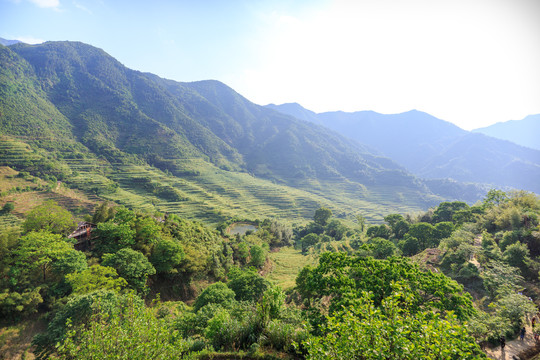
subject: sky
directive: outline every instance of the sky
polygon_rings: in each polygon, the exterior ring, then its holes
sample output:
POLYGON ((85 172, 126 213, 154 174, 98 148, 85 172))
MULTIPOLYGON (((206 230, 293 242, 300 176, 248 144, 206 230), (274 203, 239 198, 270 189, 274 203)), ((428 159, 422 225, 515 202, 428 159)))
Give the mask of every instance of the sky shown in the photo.
POLYGON ((296 102, 315 112, 372 110, 384 114, 398 113, 416 109, 470 130, 503 121, 524 119, 528 114, 540 114, 540 0, 204 0, 0 0, 0 38, 20 40, 32 44, 48 41, 80 41, 101 48, 128 67, 178 81, 220 80, 256 104, 296 102))

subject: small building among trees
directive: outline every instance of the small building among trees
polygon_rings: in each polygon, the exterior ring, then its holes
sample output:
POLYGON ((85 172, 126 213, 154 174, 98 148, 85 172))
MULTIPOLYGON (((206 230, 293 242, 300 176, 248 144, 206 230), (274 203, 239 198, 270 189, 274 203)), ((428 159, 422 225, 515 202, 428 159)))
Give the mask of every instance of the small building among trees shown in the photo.
POLYGON ((86 221, 78 222, 78 228, 67 237, 71 239, 76 239, 76 242, 73 247, 77 250, 83 251, 90 250, 92 245, 91 242, 91 234, 93 229, 97 228, 97 225, 86 221))

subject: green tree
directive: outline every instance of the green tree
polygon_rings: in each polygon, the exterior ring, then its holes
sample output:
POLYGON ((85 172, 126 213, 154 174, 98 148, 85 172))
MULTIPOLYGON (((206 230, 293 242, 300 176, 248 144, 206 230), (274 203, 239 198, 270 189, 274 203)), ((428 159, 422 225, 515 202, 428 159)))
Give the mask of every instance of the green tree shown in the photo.
POLYGON ((319 259, 319 265, 309 271, 302 271, 297 279, 297 289, 303 297, 319 299, 327 296, 330 300, 330 312, 352 303, 365 291, 371 292, 376 306, 380 305, 385 297, 390 296, 395 289, 395 283, 401 283, 412 297, 409 303, 412 312, 422 309, 437 310, 444 313, 452 310, 461 319, 465 319, 475 313, 470 294, 464 292, 461 285, 442 274, 422 271, 417 266, 405 258, 391 257, 385 260, 378 260, 368 257, 349 256, 343 253, 323 253, 319 259))
POLYGON ((65 340, 57 346, 57 352, 61 359, 132 359, 136 360, 157 359, 167 360, 172 359, 182 359, 188 351, 187 343, 179 336, 177 331, 172 329, 172 325, 168 318, 157 318, 151 309, 138 302, 132 300, 123 307, 117 307, 108 312, 96 307, 87 324, 70 327, 65 340))
POLYGON ((124 248, 130 248, 135 245, 135 230, 133 230, 129 224, 117 224, 112 220, 104 223, 99 223, 97 227, 94 231, 93 243, 94 245, 94 252, 100 255, 107 253, 114 253, 124 248))
POLYGON ((156 274, 156 270, 143 254, 137 251, 125 247, 114 254, 104 254, 102 265, 112 267, 117 270, 118 274, 128 282, 129 286, 141 294, 145 294, 147 290, 146 284, 148 276, 156 274))
POLYGON ((319 242, 319 236, 314 233, 310 233, 300 239, 301 249, 301 250, 303 254, 307 253, 308 249, 312 246, 319 242))
POLYGON ((433 217, 433 221, 436 222, 450 221, 454 221, 454 214, 460 210, 469 209, 469 206, 465 202, 459 201, 452 202, 444 202, 440 203, 436 210, 434 212, 433 217))
POLYGON ((360 215, 356 215, 355 218, 356 219, 359 226, 361 232, 363 232, 365 228, 366 222, 366 218, 364 216, 360 215))
POLYGON ((326 226, 325 233, 327 235, 333 238, 338 241, 342 239, 347 231, 348 229, 339 221, 334 219, 334 220, 329 221, 326 226))
POLYGON ((27 214, 23 226, 25 232, 38 231, 42 230, 57 234, 67 235, 75 228, 76 224, 71 214, 52 200, 48 200, 41 205, 37 206, 29 212, 27 214))
POLYGON ((405 235, 409 230, 410 226, 408 222, 404 220, 399 220, 392 228, 395 238, 399 239, 403 239, 405 235))
POLYGON ((146 216, 137 216, 133 226, 135 230, 135 248, 143 253, 143 254, 148 255, 150 252, 151 246, 159 242, 161 238, 161 228, 156 222, 153 218, 146 216))
POLYGON ((253 269, 246 269, 232 268, 228 274, 229 281, 226 285, 234 291, 236 300, 241 301, 258 301, 269 286, 269 282, 266 280, 253 269))
POLYGON ((418 253, 420 248, 419 240, 407 234, 402 241, 400 241, 398 245, 402 251, 403 255, 408 256, 412 256, 418 253))
POLYGON ((483 201, 483 205, 485 208, 489 208, 494 206, 498 206, 509 200, 508 196, 505 192, 501 190, 492 189, 490 190, 489 190, 486 196, 483 201))
POLYGON ((513 244, 509 245, 503 253, 503 259, 511 266, 521 269, 522 273, 526 275, 528 268, 528 264, 531 262, 529 248, 528 250, 527 245, 518 242, 513 244))
POLYGON ((495 309, 497 315, 508 320, 512 327, 514 332, 517 332, 525 323, 526 318, 536 313, 537 309, 534 303, 525 296, 515 293, 509 293, 497 300, 493 306, 495 309))
POLYGON ((386 239, 380 238, 375 238, 369 240, 368 244, 372 245, 371 252, 373 257, 377 259, 383 259, 397 254, 398 250, 395 244, 391 241, 386 239))
POLYGON ((90 293, 99 290, 109 290, 119 292, 128 285, 125 279, 118 277, 117 271, 113 268, 99 265, 94 265, 80 272, 77 272, 66 275, 66 280, 72 288, 72 295, 80 295, 90 293))
POLYGON ((14 210, 15 206, 12 202, 6 202, 3 206, 1 210, 1 213, 8 214, 12 212, 14 210))
POLYGON ((368 236, 374 238, 372 237, 377 237, 381 238, 388 239, 390 238, 392 234, 392 230, 391 229, 388 225, 384 224, 378 226, 377 225, 371 226, 367 229, 366 234, 368 236))
POLYGON ((266 260, 267 254, 265 250, 260 246, 256 245, 252 245, 250 249, 250 253, 251 259, 250 264, 255 267, 257 268, 261 268, 264 264, 266 260))
POLYGON ((433 235, 435 230, 431 224, 423 222, 413 224, 410 226, 408 234, 415 238, 419 241, 420 249, 424 249, 432 246, 434 247, 438 246, 438 242, 435 240, 433 235))
POLYGON ((95 208, 92 220, 93 223, 96 224, 103 222, 105 222, 113 218, 114 216, 115 211, 115 207, 111 204, 109 202, 105 201, 95 208))
POLYGON ((500 295, 517 292, 519 290, 524 279, 520 274, 520 270, 503 262, 497 261, 490 261, 481 275, 484 287, 491 297, 493 299, 500 295))
POLYGON ((450 237, 452 233, 454 230, 454 224, 451 222, 440 222, 436 224, 434 228, 433 235, 436 239, 441 240, 450 237))
POLYGON ((153 247, 152 252, 149 258, 157 273, 172 273, 177 272, 176 268, 181 264, 185 257, 182 245, 176 240, 167 238, 163 238, 153 247))
POLYGON ((41 277, 41 281, 46 282, 52 269, 59 274, 64 275, 72 271, 82 270, 86 265, 84 254, 74 250, 72 244, 63 240, 61 235, 44 231, 31 232, 20 238, 18 247, 14 250, 15 266, 35 275, 35 280, 41 277))
POLYGON ((225 284, 221 282, 217 282, 210 285, 202 291, 196 299, 193 307, 194 311, 197 311, 207 304, 217 304, 222 306, 225 308, 230 308, 235 300, 235 292, 232 290, 225 284))
POLYGON ((314 222, 322 226, 326 226, 326 225, 328 221, 332 216, 332 212, 329 208, 322 207, 316 210, 313 218, 314 222))
POLYGON ((0 313, 4 319, 9 319, 13 320, 38 312, 38 305, 42 303, 43 299, 40 294, 41 287, 34 287, 34 288, 26 290, 22 292, 11 291, 7 288, 0 292, 0 313))
POLYGON ((36 348, 34 352, 38 359, 49 359, 51 353, 56 350, 56 345, 63 342, 68 332, 68 319, 73 326, 77 326, 86 324, 90 324, 90 317, 95 309, 100 309, 100 311, 110 313, 116 308, 128 302, 138 301, 140 304, 144 304, 141 299, 126 295, 121 295, 113 291, 103 291, 101 290, 90 293, 73 297, 63 306, 58 309, 54 312, 45 332, 38 334, 33 338, 32 343, 36 348))
POLYGON ((306 358, 311 360, 324 359, 408 359, 412 360, 421 359, 488 359, 464 327, 452 313, 442 316, 428 312, 410 313, 407 306, 402 305, 407 302, 407 295, 398 293, 385 299, 380 306, 376 306, 367 293, 363 294, 354 304, 327 318, 327 322, 323 330, 324 335, 311 337, 303 343, 308 353, 306 358))

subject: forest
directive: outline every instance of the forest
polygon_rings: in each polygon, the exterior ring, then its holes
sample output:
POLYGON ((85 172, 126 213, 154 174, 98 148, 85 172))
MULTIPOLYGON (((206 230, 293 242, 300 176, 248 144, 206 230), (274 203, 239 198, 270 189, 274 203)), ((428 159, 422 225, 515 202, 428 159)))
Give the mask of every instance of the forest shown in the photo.
MULTIPOLYGON (((427 211, 414 214, 387 214, 383 223, 370 224, 360 214, 353 223, 337 219, 329 208, 319 207, 310 220, 299 225, 273 219, 232 218, 214 227, 173 215, 132 209, 103 201, 88 215, 75 215, 50 199, 26 212, 21 225, 0 227, 0 307, 2 335, 0 346, 5 346, 10 330, 38 322, 43 324, 23 353, 38 359, 169 359, 173 358, 318 359, 485 359, 484 347, 497 346, 500 336, 515 337, 530 316, 536 313, 540 297, 539 277, 540 265, 540 199, 533 192, 490 190, 484 199, 471 206, 461 201, 443 202, 427 211), (271 256, 288 250, 314 260, 292 276, 295 286, 283 287, 269 277, 275 265, 271 256), (81 251, 76 239, 68 237, 82 219, 93 226, 87 234, 91 246, 81 251), (236 223, 250 223, 256 230, 233 234, 228 230, 236 223)), ((10 201, 3 204, 1 218, 16 210, 10 201)))

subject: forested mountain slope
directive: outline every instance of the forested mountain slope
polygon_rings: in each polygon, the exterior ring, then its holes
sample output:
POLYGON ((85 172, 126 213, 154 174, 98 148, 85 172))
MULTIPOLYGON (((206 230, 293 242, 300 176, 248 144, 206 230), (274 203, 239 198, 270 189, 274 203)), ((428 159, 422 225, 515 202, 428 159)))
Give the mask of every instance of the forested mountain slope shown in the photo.
MULTIPOLYGON (((443 198, 473 201, 482 196, 481 190, 475 189, 469 195, 443 190, 433 194, 426 185, 390 159, 375 154, 366 147, 317 125, 253 104, 230 88, 216 81, 181 83, 163 79, 151 74, 130 70, 100 49, 78 42, 48 42, 40 45, 17 44, 0 48, 0 132, 11 142, 4 146, 4 165, 43 175, 51 175, 68 183, 73 182, 83 187, 98 174, 100 185, 89 187, 93 192, 107 191, 110 200, 141 206, 140 200, 125 200, 119 191, 136 191, 138 197, 148 198, 148 190, 160 199, 145 200, 155 205, 164 200, 198 202, 199 207, 213 207, 205 210, 219 214, 220 208, 231 209, 229 202, 254 194, 253 182, 258 182, 257 189, 281 185, 292 186, 308 193, 294 195, 286 188, 280 188, 288 196, 270 198, 266 195, 255 194, 258 204, 263 203, 291 211, 300 200, 311 211, 327 199, 346 208, 344 213, 373 204, 385 207, 403 206, 409 210, 426 208, 443 198), (156 189, 156 173, 140 175, 141 168, 150 165, 167 173, 165 189, 156 189), (28 145, 40 154, 31 161, 13 151, 13 141, 28 145), (273 183, 260 183, 262 178, 273 183), (188 183, 191 189, 181 188, 188 183), (251 181, 246 174, 255 176, 251 181)), ((161 210, 178 212, 178 205, 163 204, 161 210)))
POLYGON ((536 180, 540 178, 540 151, 527 148, 505 141, 474 133, 467 132, 452 124, 415 110, 400 114, 386 115, 370 111, 364 111, 351 113, 339 112, 330 112, 318 114, 309 111, 297 104, 267 105, 267 107, 323 125, 342 134, 379 150, 382 154, 391 158, 418 176, 425 178, 451 178, 459 181, 491 184, 495 186, 508 186, 540 193, 540 185, 536 180))

